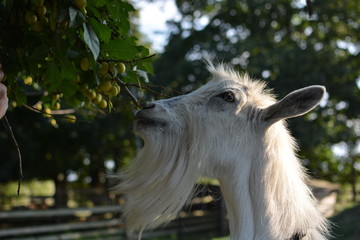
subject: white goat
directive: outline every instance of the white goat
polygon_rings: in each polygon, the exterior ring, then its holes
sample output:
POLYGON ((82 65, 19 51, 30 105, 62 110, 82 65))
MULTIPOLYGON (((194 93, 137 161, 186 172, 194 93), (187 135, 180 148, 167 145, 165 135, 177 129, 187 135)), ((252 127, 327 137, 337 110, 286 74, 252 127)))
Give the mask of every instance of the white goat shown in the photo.
POLYGON ((262 82, 252 80, 246 75, 240 75, 225 65, 215 66, 210 63, 208 68, 212 75, 212 80, 197 90, 189 94, 164 100, 155 101, 136 113, 135 131, 144 139, 144 145, 130 165, 119 177, 119 184, 114 188, 117 192, 125 194, 128 200, 124 208, 124 215, 129 233, 140 233, 146 229, 154 228, 175 218, 192 193, 195 183, 200 176, 209 176, 219 180, 228 212, 231 240, 254 240, 324 239, 328 232, 328 223, 316 209, 314 197, 305 183, 306 175, 294 152, 296 145, 289 133, 283 120, 305 114, 317 105, 325 93, 325 88, 321 86, 312 86, 292 92, 280 101, 276 102, 274 98, 262 82))

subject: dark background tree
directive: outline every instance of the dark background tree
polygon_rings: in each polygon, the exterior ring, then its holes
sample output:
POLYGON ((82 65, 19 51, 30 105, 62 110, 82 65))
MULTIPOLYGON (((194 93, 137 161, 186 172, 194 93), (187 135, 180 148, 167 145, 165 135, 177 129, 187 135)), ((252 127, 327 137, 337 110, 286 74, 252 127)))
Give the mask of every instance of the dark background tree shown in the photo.
POLYGON ((332 150, 333 145, 344 142, 348 146, 358 146, 359 142, 360 84, 360 30, 360 8, 356 1, 335 1, 329 2, 313 1, 313 15, 309 18, 307 6, 297 1, 286 0, 266 1, 261 0, 241 1, 228 0, 218 1, 209 0, 195 1, 179 1, 175 1, 182 16, 181 22, 170 22, 172 33, 165 51, 155 63, 156 84, 169 85, 186 93, 207 81, 208 76, 201 61, 205 57, 210 56, 221 62, 230 63, 241 72, 246 70, 252 77, 266 80, 270 88, 274 88, 279 97, 283 97, 292 90, 314 84, 326 85, 329 97, 316 110, 302 118, 293 119, 289 121, 290 128, 300 144, 300 156, 312 176, 338 182, 351 182, 355 188, 359 152, 350 155, 344 160, 336 157, 332 150))
MULTIPOLYGON (((40 114, 24 109, 19 109, 8 113, 8 119, 12 122, 14 133, 21 148, 24 174, 25 180, 35 179, 42 180, 52 179, 55 184, 56 188, 56 193, 55 198, 57 206, 66 206, 66 200, 64 194, 68 176, 75 173, 77 177, 77 182, 79 186, 88 187, 100 187, 107 183, 104 180, 104 174, 108 171, 115 171, 123 164, 134 155, 135 147, 135 139, 132 132, 132 107, 128 106, 124 103, 117 103, 117 105, 111 114, 100 114, 96 117, 87 119, 83 118, 75 123, 69 123, 67 119, 58 119, 58 126, 54 127, 47 119, 40 114), (114 163, 113 169, 106 169, 105 162, 109 160, 114 163)), ((5 132, 1 130, 0 135, 1 146, 0 151, 1 160, 0 163, 0 182, 16 181, 18 176, 18 163, 15 148, 11 140, 5 132)))

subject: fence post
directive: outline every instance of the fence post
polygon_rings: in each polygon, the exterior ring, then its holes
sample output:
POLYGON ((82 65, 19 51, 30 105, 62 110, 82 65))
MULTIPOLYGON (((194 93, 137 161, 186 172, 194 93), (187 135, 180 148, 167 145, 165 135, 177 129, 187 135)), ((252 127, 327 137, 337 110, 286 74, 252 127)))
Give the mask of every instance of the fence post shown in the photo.
POLYGON ((222 196, 220 199, 220 234, 223 236, 228 233, 228 227, 227 216, 227 212, 224 199, 222 196))

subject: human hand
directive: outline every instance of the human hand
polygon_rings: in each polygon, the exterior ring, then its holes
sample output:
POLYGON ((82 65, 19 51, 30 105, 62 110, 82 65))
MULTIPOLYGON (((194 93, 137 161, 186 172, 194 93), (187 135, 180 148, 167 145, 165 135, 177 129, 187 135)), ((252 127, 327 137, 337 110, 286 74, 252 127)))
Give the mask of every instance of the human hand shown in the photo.
POLYGON ((5 85, 1 83, 4 78, 4 72, 2 71, 2 67, 0 63, 0 119, 4 116, 8 108, 8 104, 7 89, 5 85))
POLYGON ((7 90, 6 86, 1 83, 0 84, 0 119, 4 116, 6 112, 8 107, 8 103, 7 90))

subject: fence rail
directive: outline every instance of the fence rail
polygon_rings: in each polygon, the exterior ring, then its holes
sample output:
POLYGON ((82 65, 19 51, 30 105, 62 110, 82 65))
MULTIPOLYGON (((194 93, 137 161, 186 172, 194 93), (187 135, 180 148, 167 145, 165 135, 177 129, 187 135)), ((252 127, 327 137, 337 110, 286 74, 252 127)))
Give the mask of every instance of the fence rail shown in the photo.
POLYGON ((103 214, 111 212, 113 213, 117 212, 121 212, 122 207, 118 205, 112 205, 108 206, 101 206, 90 208, 68 208, 60 209, 38 210, 33 210, 11 211, 6 211, 0 212, 0 219, 6 219, 11 220, 28 218, 32 219, 52 217, 56 216, 57 217, 85 217, 94 215, 99 214, 103 214))
MULTIPOLYGON (((68 208, 64 209, 30 210, 0 211, 0 239, 33 240, 86 239, 112 239, 123 240, 127 239, 123 228, 123 224, 120 219, 122 209, 122 205, 110 205, 88 208, 68 208)), ((179 218, 169 224, 164 228, 158 229, 143 233, 143 239, 157 238, 175 234, 177 239, 185 239, 182 235, 186 234, 200 232, 211 232, 221 236, 228 234, 228 223, 226 217, 225 205, 220 195, 220 189, 216 186, 210 186, 198 194, 191 205, 187 209, 181 213, 179 218)), ((330 215, 336 200, 337 191, 337 186, 313 181, 311 184, 313 191, 318 200, 319 208, 325 216, 330 215)))
MULTIPOLYGON (((37 210, 28 210, 0 211, 0 239, 33 240, 84 239, 112 239, 123 240, 127 239, 123 227, 124 225, 120 218, 122 209, 122 205, 111 205, 107 206, 100 206, 89 208, 72 208, 37 210)), ((163 237, 170 235, 176 235, 178 240, 184 234, 206 231, 219 235, 228 233, 227 223, 224 204, 218 194, 220 192, 212 188, 197 195, 194 203, 179 215, 181 216, 169 224, 164 228, 157 229, 143 233, 142 238, 147 239, 163 237), (216 201, 209 197, 210 194, 215 196, 216 201)))

